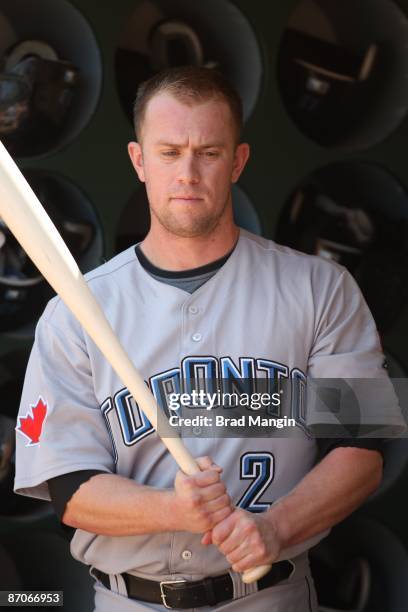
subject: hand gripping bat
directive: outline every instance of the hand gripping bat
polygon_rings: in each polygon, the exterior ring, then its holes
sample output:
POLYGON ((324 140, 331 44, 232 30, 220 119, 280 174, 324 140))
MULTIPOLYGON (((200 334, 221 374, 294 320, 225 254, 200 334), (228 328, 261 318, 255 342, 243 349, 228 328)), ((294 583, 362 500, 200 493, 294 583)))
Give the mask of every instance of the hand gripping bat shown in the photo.
MULTIPOLYGON (((160 410, 153 395, 145 384, 143 379, 129 358, 110 325, 80 271, 72 255, 49 217, 15 163, 0 141, 0 215, 23 248, 42 274, 78 320, 131 393, 156 430, 161 432, 161 439, 181 469, 188 475, 193 475, 201 470, 181 440, 171 428, 164 413, 160 410)), ((270 570, 271 565, 263 565, 244 572, 242 578, 245 583, 250 583, 259 579, 270 570)))

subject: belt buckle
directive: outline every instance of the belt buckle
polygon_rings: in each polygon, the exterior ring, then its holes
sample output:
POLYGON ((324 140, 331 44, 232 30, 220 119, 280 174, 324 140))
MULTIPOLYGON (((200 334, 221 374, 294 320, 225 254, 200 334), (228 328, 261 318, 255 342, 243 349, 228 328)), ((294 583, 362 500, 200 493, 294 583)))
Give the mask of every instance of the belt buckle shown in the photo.
POLYGON ((166 595, 163 588, 164 585, 175 584, 181 583, 185 583, 188 581, 184 580, 173 580, 169 581, 162 581, 159 583, 162 602, 166 609, 175 609, 167 604, 166 597, 166 595))

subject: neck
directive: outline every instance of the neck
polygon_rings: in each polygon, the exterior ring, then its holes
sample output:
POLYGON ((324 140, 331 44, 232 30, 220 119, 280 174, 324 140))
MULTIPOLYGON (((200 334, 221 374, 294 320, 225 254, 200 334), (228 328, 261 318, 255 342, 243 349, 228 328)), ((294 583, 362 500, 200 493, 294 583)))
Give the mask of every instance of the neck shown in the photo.
POLYGON ((165 230, 161 231, 153 227, 141 244, 141 248, 145 256, 157 267, 170 271, 181 271, 200 267, 221 258, 233 249, 239 235, 239 228, 231 222, 227 227, 217 228, 209 235, 190 238, 177 236, 165 230))

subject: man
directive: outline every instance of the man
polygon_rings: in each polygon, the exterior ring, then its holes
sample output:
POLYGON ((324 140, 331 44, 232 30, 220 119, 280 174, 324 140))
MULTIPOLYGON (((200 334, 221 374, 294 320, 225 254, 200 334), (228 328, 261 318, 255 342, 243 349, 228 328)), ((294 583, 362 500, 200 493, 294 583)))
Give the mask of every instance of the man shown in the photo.
MULTIPOLYGON (((97 612, 112 610, 210 609, 285 612, 317 611, 317 602, 308 561, 308 549, 363 502, 380 484, 383 461, 375 440, 332 440, 322 451, 297 419, 294 437, 185 438, 186 445, 198 459, 203 472, 194 478, 181 474, 143 413, 89 338, 58 298, 53 298, 40 319, 24 385, 17 436, 17 465, 15 489, 18 493, 52 500, 66 528, 74 532, 70 547, 74 557, 92 567, 97 612), (27 444, 20 423, 31 407, 46 413, 38 445, 27 444), (261 564, 273 564, 270 573, 256 583, 244 585, 240 573, 261 564)), ((180 390, 182 382, 194 380, 199 369, 217 381, 264 377, 275 382, 313 377, 386 377, 380 343, 373 319, 356 285, 344 268, 316 257, 303 255, 237 228, 232 217, 231 184, 237 182, 249 158, 249 144, 240 143, 242 112, 240 99, 222 76, 208 69, 188 67, 170 70, 154 77, 140 88, 135 106, 137 142, 129 143, 129 156, 140 180, 145 183, 151 211, 151 227, 146 239, 90 273, 87 279, 123 344, 164 410, 170 391, 180 390)))

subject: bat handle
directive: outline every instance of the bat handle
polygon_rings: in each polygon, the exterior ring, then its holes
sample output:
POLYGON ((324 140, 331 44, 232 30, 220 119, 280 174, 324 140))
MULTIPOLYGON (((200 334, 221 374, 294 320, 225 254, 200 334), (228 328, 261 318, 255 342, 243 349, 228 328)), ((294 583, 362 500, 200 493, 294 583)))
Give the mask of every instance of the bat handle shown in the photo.
POLYGON ((269 565, 263 565, 257 566, 248 570, 244 571, 241 578, 244 583, 249 584, 258 580, 268 573, 271 569, 272 566, 268 564, 269 565))
MULTIPOLYGON (((273 565, 268 564, 266 565, 260 565, 245 571, 242 575, 242 579, 244 583, 249 584, 254 582, 258 580, 268 573, 273 565)), ((183 470, 186 474, 193 475, 198 472, 201 471, 198 465, 192 457, 191 460, 183 466, 183 470)))

